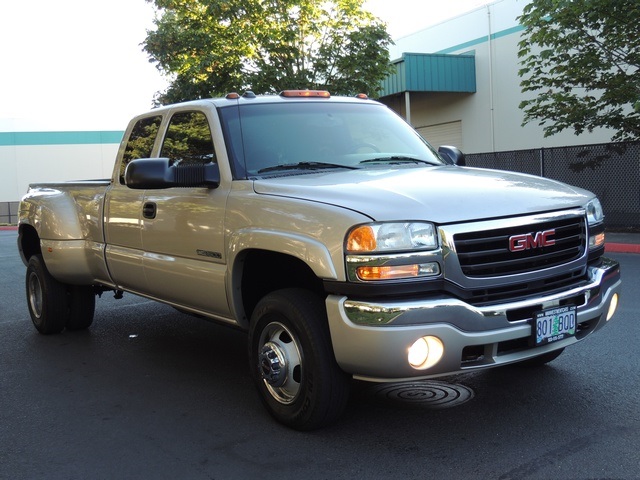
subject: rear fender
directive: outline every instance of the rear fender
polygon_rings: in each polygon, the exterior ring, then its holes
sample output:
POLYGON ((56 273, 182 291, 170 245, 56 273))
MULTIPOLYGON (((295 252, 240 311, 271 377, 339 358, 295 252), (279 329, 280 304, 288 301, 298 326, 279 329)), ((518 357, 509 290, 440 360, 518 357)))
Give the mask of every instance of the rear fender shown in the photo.
MULTIPOLYGON (((52 276, 61 282, 79 285, 93 284, 98 280, 107 284, 111 283, 104 261, 104 245, 102 223, 104 189, 93 185, 77 186, 73 193, 54 186, 31 188, 20 203, 19 214, 20 231, 19 244, 23 262, 28 262, 30 256, 36 253, 41 253, 48 269, 52 276)), ((69 184, 68 189, 74 188, 73 184, 69 184)))

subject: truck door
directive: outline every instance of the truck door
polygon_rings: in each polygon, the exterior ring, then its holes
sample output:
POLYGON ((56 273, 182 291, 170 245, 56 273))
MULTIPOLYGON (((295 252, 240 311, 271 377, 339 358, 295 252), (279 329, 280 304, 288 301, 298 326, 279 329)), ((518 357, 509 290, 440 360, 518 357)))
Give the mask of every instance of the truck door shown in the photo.
POLYGON ((143 268, 143 252, 141 231, 144 191, 128 188, 124 183, 124 174, 127 164, 132 160, 139 158, 150 158, 162 121, 162 115, 154 115, 140 119, 136 122, 129 133, 118 172, 107 192, 105 200, 105 225, 106 257, 110 275, 118 287, 128 290, 141 293, 148 293, 148 288, 143 268))
MULTIPOLYGON (((145 191, 142 224, 142 244, 145 252, 143 262, 148 285, 152 295, 181 306, 225 317, 229 315, 225 284, 224 219, 225 205, 228 193, 228 182, 222 182, 218 188, 174 188, 145 191)), ((158 156, 182 164, 208 163, 217 161, 209 120, 205 111, 189 110, 177 110, 172 115, 158 156)))

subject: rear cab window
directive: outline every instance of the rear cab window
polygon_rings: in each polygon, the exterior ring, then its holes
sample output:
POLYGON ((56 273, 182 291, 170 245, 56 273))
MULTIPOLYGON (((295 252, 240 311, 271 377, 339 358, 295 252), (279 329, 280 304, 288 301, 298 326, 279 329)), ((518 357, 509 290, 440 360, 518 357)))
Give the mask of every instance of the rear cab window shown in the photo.
POLYGON ((173 164, 190 165, 217 163, 210 126, 205 114, 199 111, 176 112, 171 118, 162 146, 159 156, 169 158, 173 164))
POLYGON ((124 174, 128 163, 135 159, 142 158, 150 158, 156 138, 158 134, 162 120, 161 114, 149 117, 143 118, 137 121, 132 130, 127 141, 120 166, 119 182, 124 185, 124 174))

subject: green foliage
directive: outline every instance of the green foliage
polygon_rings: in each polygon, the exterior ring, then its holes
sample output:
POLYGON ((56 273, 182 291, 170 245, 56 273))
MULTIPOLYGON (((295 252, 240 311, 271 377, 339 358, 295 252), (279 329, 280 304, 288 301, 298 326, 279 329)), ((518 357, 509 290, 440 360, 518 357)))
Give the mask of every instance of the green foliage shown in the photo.
POLYGON ((140 158, 149 158, 151 154, 156 137, 163 117, 159 115, 139 120, 134 126, 125 147, 123 162, 120 167, 120 177, 123 182, 125 170, 128 163, 132 160, 140 158))
POLYGON ((328 90, 335 94, 350 95, 363 92, 375 97, 379 92, 381 82, 390 71, 388 49, 391 40, 383 24, 362 8, 363 0, 146 0, 157 6, 156 29, 148 32, 143 47, 160 71, 172 78, 171 86, 158 98, 159 104, 224 95, 232 91, 252 90, 256 93, 277 93, 285 89, 307 88, 328 90))
POLYGON ((166 157, 174 161, 179 160, 181 165, 194 164, 202 164, 214 161, 213 142, 208 122, 205 116, 202 112, 178 112, 172 116, 162 147, 160 157, 166 157))
POLYGON ((567 129, 573 129, 576 135, 602 126, 616 131, 612 139, 616 141, 640 139, 640 21, 640 0, 533 0, 524 9, 519 21, 525 28, 523 39, 519 44, 521 90, 536 95, 520 104, 525 114, 523 124, 536 120, 543 126, 546 137, 567 129))

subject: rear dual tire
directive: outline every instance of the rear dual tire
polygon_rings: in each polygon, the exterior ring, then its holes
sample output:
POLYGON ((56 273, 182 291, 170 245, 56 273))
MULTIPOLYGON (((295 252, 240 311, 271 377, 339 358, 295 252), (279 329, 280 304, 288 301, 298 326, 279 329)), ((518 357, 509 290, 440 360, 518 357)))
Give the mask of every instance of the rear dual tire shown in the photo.
POLYGON ((65 329, 76 330, 88 328, 92 324, 95 308, 95 295, 91 286, 82 286, 68 285, 58 281, 50 274, 41 255, 35 255, 30 258, 27 268, 26 277, 26 290, 28 307, 32 322, 37 330, 43 334, 53 334, 58 333, 65 329))

